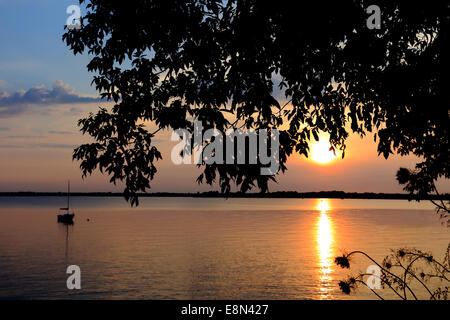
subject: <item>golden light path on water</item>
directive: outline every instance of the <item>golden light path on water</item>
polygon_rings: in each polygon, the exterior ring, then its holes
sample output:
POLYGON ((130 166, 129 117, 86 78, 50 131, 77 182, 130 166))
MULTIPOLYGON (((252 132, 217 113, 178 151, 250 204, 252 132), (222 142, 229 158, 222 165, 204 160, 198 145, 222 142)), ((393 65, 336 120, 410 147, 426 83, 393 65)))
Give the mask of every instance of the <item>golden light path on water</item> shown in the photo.
POLYGON ((316 209, 320 212, 316 224, 316 230, 317 252, 319 260, 320 273, 319 277, 321 284, 321 298, 326 298, 328 293, 332 290, 331 285, 332 278, 330 275, 333 270, 331 268, 333 261, 332 243, 334 242, 333 235, 334 231, 332 222, 327 213, 330 211, 330 206, 327 199, 319 199, 316 209))

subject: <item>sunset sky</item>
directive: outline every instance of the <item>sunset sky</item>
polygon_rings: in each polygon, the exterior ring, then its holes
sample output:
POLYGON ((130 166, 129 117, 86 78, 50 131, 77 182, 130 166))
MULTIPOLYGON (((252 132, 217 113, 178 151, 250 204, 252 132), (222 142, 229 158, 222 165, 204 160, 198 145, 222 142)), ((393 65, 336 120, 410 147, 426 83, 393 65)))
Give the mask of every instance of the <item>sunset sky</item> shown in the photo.
MULTIPOLYGON (((0 92, 0 191, 61 191, 65 189, 67 179, 71 180, 74 191, 122 191, 121 185, 116 187, 108 183, 109 177, 98 174, 83 180, 77 163, 71 160, 73 147, 90 140, 77 131, 76 121, 102 104, 108 106, 106 102, 100 102, 94 88, 90 86, 92 75, 87 72, 86 65, 89 60, 87 55, 74 56, 62 41, 63 27, 67 19, 66 8, 78 1, 54 0, 0 0, 0 92)), ((278 177, 279 183, 270 185, 270 191, 285 190, 309 191, 340 190, 351 192, 402 192, 401 187, 396 183, 395 174, 399 167, 413 167, 417 159, 410 157, 402 158, 395 156, 388 160, 377 156, 376 145, 371 134, 364 139, 354 136, 349 137, 346 157, 322 164, 298 155, 291 157, 286 174, 278 177)), ((192 165, 175 166, 170 159, 170 150, 176 143, 170 141, 170 133, 166 132, 156 139, 165 159, 157 165, 158 173, 152 184, 152 191, 194 192, 210 190, 210 186, 200 186, 194 181, 201 171, 192 165)), ((438 183, 441 192, 450 192, 450 181, 438 183)))

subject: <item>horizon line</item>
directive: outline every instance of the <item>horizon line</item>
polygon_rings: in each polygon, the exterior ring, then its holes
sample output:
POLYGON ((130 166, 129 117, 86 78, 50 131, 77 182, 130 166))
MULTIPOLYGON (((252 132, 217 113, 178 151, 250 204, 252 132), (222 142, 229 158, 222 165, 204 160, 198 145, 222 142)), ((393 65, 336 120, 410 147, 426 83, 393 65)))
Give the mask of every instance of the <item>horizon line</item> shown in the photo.
MULTIPOLYGON (((251 192, 247 193, 239 192, 222 193, 218 191, 192 192, 159 192, 137 193, 137 197, 195 197, 228 198, 320 198, 363 199, 390 199, 423 200, 437 199, 450 200, 450 193, 438 195, 428 195, 419 197, 408 193, 388 193, 366 192, 349 192, 333 190, 331 191, 312 191, 308 192, 288 191, 278 191, 262 193, 258 192, 251 192)), ((48 192, 44 191, 25 191, 7 192, 0 192, 0 197, 17 196, 67 196, 67 191, 48 192)), ((70 195, 76 197, 82 196, 95 197, 107 196, 114 197, 125 196, 124 192, 113 192, 109 191, 103 192, 71 192, 70 195)))

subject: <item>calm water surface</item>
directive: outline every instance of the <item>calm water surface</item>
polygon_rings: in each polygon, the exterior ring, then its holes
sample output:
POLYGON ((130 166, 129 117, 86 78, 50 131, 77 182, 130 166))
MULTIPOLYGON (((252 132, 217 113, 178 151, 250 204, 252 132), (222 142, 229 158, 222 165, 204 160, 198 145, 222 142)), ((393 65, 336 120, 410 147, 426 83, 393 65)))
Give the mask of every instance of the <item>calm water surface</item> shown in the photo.
MULTIPOLYGON (((123 298, 130 299, 322 299, 375 298, 369 291, 362 289, 350 297, 342 294, 336 284, 350 272, 333 265, 333 258, 344 250, 363 250, 381 261, 391 248, 406 246, 430 250, 437 256, 445 251, 449 241, 449 230, 441 224, 431 205, 398 200, 279 199, 239 199, 149 198, 141 199, 141 206, 131 209, 122 198, 93 198, 73 197, 71 201, 76 213, 74 226, 65 226, 56 222, 56 210, 65 204, 65 198, 54 197, 16 198, 0 198, 0 298, 91 299, 123 298), (81 267, 82 289, 71 291, 66 288, 66 267, 73 264, 81 267)), ((371 263, 361 258, 354 261, 354 271, 364 271, 371 263)))

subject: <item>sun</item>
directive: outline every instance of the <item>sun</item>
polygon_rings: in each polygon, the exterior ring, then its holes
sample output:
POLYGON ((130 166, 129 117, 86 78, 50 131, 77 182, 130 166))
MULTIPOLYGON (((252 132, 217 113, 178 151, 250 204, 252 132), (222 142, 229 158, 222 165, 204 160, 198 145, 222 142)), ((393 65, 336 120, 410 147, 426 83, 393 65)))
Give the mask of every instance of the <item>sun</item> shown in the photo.
POLYGON ((322 164, 326 164, 332 161, 336 158, 337 154, 331 150, 330 151, 331 146, 328 140, 322 137, 320 137, 319 141, 312 143, 310 149, 311 160, 318 163, 322 164))

